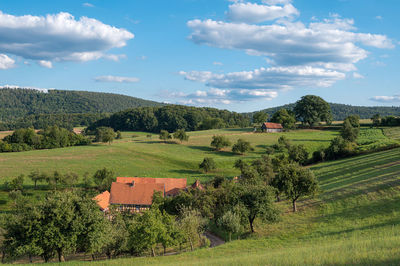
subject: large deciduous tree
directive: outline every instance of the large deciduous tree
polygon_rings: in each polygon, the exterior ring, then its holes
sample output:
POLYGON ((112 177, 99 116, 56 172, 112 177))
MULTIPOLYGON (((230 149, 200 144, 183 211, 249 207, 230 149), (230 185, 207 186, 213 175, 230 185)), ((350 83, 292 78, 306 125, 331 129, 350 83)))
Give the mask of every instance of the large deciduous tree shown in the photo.
POLYGON ((261 124, 267 121, 268 115, 266 112, 260 111, 255 113, 254 112, 253 118, 253 122, 257 124, 261 124))
POLYGON ((332 121, 332 115, 330 105, 324 100, 320 97, 312 95, 307 95, 302 97, 299 101, 296 102, 294 109, 295 115, 296 113, 296 118, 304 124, 309 124, 307 125, 312 126, 324 120, 329 125, 332 121))

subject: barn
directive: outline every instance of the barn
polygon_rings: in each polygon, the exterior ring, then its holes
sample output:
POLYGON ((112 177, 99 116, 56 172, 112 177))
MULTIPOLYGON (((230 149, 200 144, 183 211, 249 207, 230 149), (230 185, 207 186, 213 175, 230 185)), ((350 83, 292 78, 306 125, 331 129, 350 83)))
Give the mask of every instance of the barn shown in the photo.
POLYGON ((283 130, 283 128, 281 124, 277 123, 274 123, 267 122, 263 123, 263 124, 261 128, 263 132, 282 132, 283 130))

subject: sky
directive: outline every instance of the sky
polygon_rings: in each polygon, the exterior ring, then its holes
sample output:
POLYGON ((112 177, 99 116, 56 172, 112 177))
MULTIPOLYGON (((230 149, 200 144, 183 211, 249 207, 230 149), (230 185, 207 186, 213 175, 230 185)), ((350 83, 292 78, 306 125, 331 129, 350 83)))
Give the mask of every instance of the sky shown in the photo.
POLYGON ((253 111, 295 102, 302 96, 309 94, 320 96, 329 102, 369 106, 400 106, 400 52, 400 0, 280 0, 238 1, 228 0, 118 0, 64 1, 0 0, 0 86, 9 86, 45 89, 80 90, 117 93, 156 101, 197 106, 209 106, 241 112, 253 111))

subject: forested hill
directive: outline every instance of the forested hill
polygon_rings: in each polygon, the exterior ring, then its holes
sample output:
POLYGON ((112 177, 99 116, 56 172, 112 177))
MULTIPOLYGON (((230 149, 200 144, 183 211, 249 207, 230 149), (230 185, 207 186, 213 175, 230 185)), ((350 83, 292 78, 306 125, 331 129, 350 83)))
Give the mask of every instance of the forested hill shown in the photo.
MULTIPOLYGON (((333 120, 343 120, 349 115, 359 115, 361 119, 367 119, 371 118, 375 114, 379 114, 383 116, 393 115, 398 116, 400 115, 400 107, 396 107, 394 106, 390 107, 376 106, 372 107, 364 106, 355 106, 343 104, 329 103, 332 110, 333 120)), ((293 109, 295 104, 294 103, 288 104, 276 107, 266 109, 262 110, 268 113, 270 118, 277 110, 284 108, 289 110, 293 109)), ((252 116, 253 113, 246 113, 247 115, 252 116)))
POLYGON ((139 107, 162 106, 163 104, 155 102, 118 94, 94 92, 80 91, 50 90, 46 93, 31 89, 6 89, 0 89, 0 122, 12 122, 23 117, 28 115, 49 114, 79 114, 111 113, 118 112, 130 108, 139 107))

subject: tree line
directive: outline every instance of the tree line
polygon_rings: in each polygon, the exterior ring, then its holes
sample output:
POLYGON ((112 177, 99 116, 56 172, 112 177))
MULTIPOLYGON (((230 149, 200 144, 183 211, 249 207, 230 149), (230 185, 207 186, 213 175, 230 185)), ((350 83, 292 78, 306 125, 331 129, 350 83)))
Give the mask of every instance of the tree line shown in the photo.
POLYGON ((170 132, 174 132, 179 129, 183 129, 187 131, 201 130, 219 128, 245 127, 250 125, 250 120, 246 117, 238 113, 206 107, 201 108, 176 105, 169 105, 160 107, 141 107, 127 110, 116 113, 106 118, 100 120, 94 123, 87 128, 88 131, 93 131, 99 126, 110 127, 115 130, 128 131, 134 131, 159 132, 163 130, 170 132))
POLYGON ((87 145, 91 143, 91 140, 87 137, 73 132, 63 128, 59 128, 58 126, 52 126, 37 132, 32 128, 23 129, 25 128, 15 130, 12 134, 5 137, 0 142, 0 152, 15 152, 32 150, 37 149, 49 149, 66 147, 70 146, 87 145))

